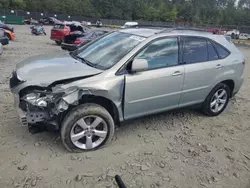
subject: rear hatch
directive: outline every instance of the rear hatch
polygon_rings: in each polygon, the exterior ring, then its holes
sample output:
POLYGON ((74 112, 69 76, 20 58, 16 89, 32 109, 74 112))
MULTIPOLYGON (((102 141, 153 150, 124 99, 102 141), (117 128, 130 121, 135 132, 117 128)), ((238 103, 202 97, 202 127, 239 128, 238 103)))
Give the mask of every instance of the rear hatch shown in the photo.
POLYGON ((66 26, 63 24, 55 24, 51 31, 51 39, 56 39, 63 40, 64 36, 69 34, 70 30, 68 26, 66 26))
POLYGON ((64 43, 71 44, 76 44, 80 43, 80 37, 82 37, 86 35, 87 34, 80 31, 76 31, 74 32, 73 32, 68 35, 64 37, 64 43))

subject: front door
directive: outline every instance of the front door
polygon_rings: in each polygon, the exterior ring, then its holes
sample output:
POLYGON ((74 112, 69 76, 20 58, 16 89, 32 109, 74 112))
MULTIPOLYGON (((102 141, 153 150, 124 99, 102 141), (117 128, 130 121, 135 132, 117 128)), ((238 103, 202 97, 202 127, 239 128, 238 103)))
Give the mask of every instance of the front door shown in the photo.
POLYGON ((170 109, 177 108, 179 103, 182 89, 184 70, 183 66, 179 64, 179 55, 178 38, 163 38, 152 42, 139 53, 135 58, 140 59, 146 59, 149 65, 148 70, 129 74, 126 75, 125 91, 124 114, 124 119, 129 119, 163 111, 170 109))

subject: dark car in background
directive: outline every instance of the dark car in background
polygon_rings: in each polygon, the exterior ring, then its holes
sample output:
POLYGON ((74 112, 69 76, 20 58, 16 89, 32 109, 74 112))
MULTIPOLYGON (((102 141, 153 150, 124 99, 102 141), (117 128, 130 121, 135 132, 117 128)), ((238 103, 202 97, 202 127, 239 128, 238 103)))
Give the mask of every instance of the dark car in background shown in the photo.
POLYGON ((62 22, 57 19, 53 17, 45 17, 41 19, 40 18, 39 23, 40 23, 44 25, 52 25, 62 22))
POLYGON ((25 24, 30 25, 38 24, 39 22, 36 20, 32 18, 26 18, 24 21, 25 24))
POLYGON ((5 33, 3 29, 0 29, 0 42, 3 46, 9 44, 9 40, 5 35, 5 33))
POLYGON ((78 33, 76 32, 71 34, 64 37, 64 40, 62 44, 61 43, 61 47, 63 50, 74 51, 88 43, 95 39, 100 37, 108 33, 108 31, 96 30, 92 31, 87 32, 89 33, 78 33))
POLYGON ((3 29, 13 32, 14 32, 14 28, 10 26, 3 23, 0 23, 0 28, 3 29))

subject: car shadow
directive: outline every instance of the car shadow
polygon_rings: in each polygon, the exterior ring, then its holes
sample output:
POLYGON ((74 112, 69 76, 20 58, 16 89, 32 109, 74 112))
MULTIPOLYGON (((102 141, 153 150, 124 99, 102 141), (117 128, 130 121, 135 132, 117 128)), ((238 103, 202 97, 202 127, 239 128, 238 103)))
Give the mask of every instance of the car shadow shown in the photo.
POLYGON ((177 129, 181 125, 179 124, 184 125, 187 120, 192 118, 194 117, 199 118, 201 117, 208 118, 197 109, 184 108, 182 109, 178 109, 160 113, 155 114, 127 121, 124 122, 119 125, 118 128, 117 134, 121 135, 127 130, 125 129, 130 129, 136 132, 141 129, 152 130, 156 130, 161 129, 163 125, 169 130, 177 129))

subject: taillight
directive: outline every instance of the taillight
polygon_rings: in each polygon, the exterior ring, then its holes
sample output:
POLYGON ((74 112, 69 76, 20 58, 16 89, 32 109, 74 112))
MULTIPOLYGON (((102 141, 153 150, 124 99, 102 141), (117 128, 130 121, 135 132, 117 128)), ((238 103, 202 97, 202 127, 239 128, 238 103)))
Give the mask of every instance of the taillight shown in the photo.
POLYGON ((82 40, 78 39, 74 41, 74 44, 79 44, 83 42, 82 40))
POLYGON ((64 32, 66 35, 70 34, 70 28, 67 26, 64 27, 64 32))

